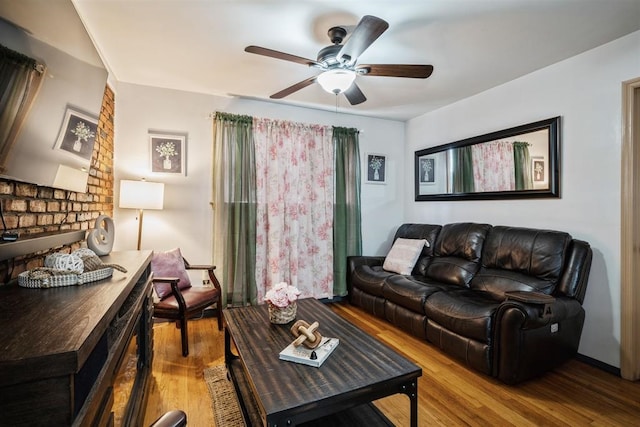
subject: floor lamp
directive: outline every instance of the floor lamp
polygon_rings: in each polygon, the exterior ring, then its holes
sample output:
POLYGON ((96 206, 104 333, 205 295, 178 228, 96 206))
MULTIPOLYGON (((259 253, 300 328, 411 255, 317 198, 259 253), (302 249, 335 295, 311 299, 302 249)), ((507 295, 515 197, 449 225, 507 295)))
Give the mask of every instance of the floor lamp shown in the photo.
POLYGON ((159 210, 163 209, 164 191, 164 183, 160 183, 143 181, 120 180, 120 191, 119 208, 129 208, 138 209, 138 227, 137 250, 141 250, 141 240, 143 221, 143 217, 144 209, 154 209, 159 210))

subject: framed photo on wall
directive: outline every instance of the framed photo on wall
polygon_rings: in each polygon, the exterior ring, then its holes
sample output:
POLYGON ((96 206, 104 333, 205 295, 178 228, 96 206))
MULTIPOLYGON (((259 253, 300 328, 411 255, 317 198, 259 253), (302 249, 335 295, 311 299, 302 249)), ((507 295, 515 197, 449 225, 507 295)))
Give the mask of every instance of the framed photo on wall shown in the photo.
POLYGON ((176 174, 186 176, 186 135, 176 134, 164 134, 149 132, 151 169, 151 173, 176 174))
POLYGON ((436 164, 435 157, 429 156, 424 156, 419 159, 419 182, 422 186, 422 184, 431 185, 435 184, 436 164))
POLYGON ((366 153, 365 157, 366 161, 366 169, 365 182, 373 184, 386 184, 387 180, 387 156, 383 154, 373 153, 366 153))
POLYGON ((63 150, 87 160, 91 159, 96 138, 98 123, 98 118, 77 110, 71 107, 67 107, 59 133, 56 141, 55 148, 63 150))

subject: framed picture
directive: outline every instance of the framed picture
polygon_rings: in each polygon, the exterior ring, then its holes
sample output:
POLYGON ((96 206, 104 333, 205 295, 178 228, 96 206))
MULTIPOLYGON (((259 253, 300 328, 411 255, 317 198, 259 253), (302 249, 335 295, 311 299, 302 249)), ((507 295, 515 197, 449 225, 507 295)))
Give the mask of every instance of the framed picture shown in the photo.
POLYGON ((185 160, 186 156, 185 146, 186 144, 186 135, 174 134, 162 134, 149 132, 151 168, 151 173, 176 174, 186 176, 185 160))
POLYGON ((419 159, 419 184, 433 185, 435 184, 436 168, 436 161, 435 157, 429 156, 424 156, 419 159))
POLYGON ((366 163, 366 171, 365 182, 373 184, 386 184, 387 165, 386 161, 387 159, 386 155, 373 153, 368 153, 365 155, 366 163))
POLYGON ((546 169, 545 162, 543 157, 532 157, 531 159, 532 163, 532 167, 531 171, 533 176, 533 183, 540 182, 546 182, 546 169))
POLYGON ((87 114, 70 107, 67 107, 55 146, 56 149, 60 149, 85 159, 91 160, 92 155, 97 133, 98 122, 98 118, 87 114))

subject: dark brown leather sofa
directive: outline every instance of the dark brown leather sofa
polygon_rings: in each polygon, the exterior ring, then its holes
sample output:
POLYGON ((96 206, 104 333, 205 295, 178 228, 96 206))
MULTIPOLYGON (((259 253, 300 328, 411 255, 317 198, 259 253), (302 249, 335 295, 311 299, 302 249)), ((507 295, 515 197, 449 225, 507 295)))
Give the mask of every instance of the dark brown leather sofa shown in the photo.
POLYGON ((384 257, 357 256, 348 258, 348 284, 351 303, 378 317, 383 318, 414 335, 429 341, 447 353, 479 371, 508 384, 515 384, 541 374, 558 366, 576 355, 586 312, 582 308, 593 254, 588 243, 574 238, 564 232, 473 223, 455 223, 446 225, 406 224, 399 227, 394 238, 427 239, 430 247, 424 247, 411 275, 401 275, 383 270, 384 257))

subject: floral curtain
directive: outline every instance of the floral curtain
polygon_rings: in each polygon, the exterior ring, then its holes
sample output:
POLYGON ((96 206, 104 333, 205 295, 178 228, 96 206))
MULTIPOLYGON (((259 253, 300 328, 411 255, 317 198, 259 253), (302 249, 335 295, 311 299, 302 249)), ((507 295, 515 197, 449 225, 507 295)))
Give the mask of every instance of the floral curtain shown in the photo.
POLYGON ((6 158, 25 120, 30 107, 38 92, 42 82, 45 69, 44 65, 38 63, 33 59, 0 45, 0 173, 4 172, 6 158))
POLYGON ((493 141, 480 144, 476 144, 472 146, 473 166, 473 173, 475 185, 475 191, 481 192, 488 191, 510 191, 515 189, 514 160, 514 153, 512 143, 505 141, 493 141))
POLYGON ((329 298, 333 297, 333 199, 334 159, 331 127, 265 119, 254 119, 254 136, 256 160, 256 186, 257 206, 256 229, 256 281, 258 302, 262 302, 266 291, 273 285, 283 281, 300 288, 301 297, 329 298))
POLYGON ((216 113, 214 120, 213 177, 214 233, 214 261, 223 291, 222 300, 234 306, 258 303, 255 279, 256 196, 255 155, 252 127, 253 119, 249 116, 241 116, 222 113, 216 113))
POLYGON ((339 296, 347 296, 347 256, 362 255, 361 231, 360 164, 358 130, 351 128, 333 127, 333 136, 335 151, 335 200, 333 233, 334 243, 334 277, 333 294, 339 296))

